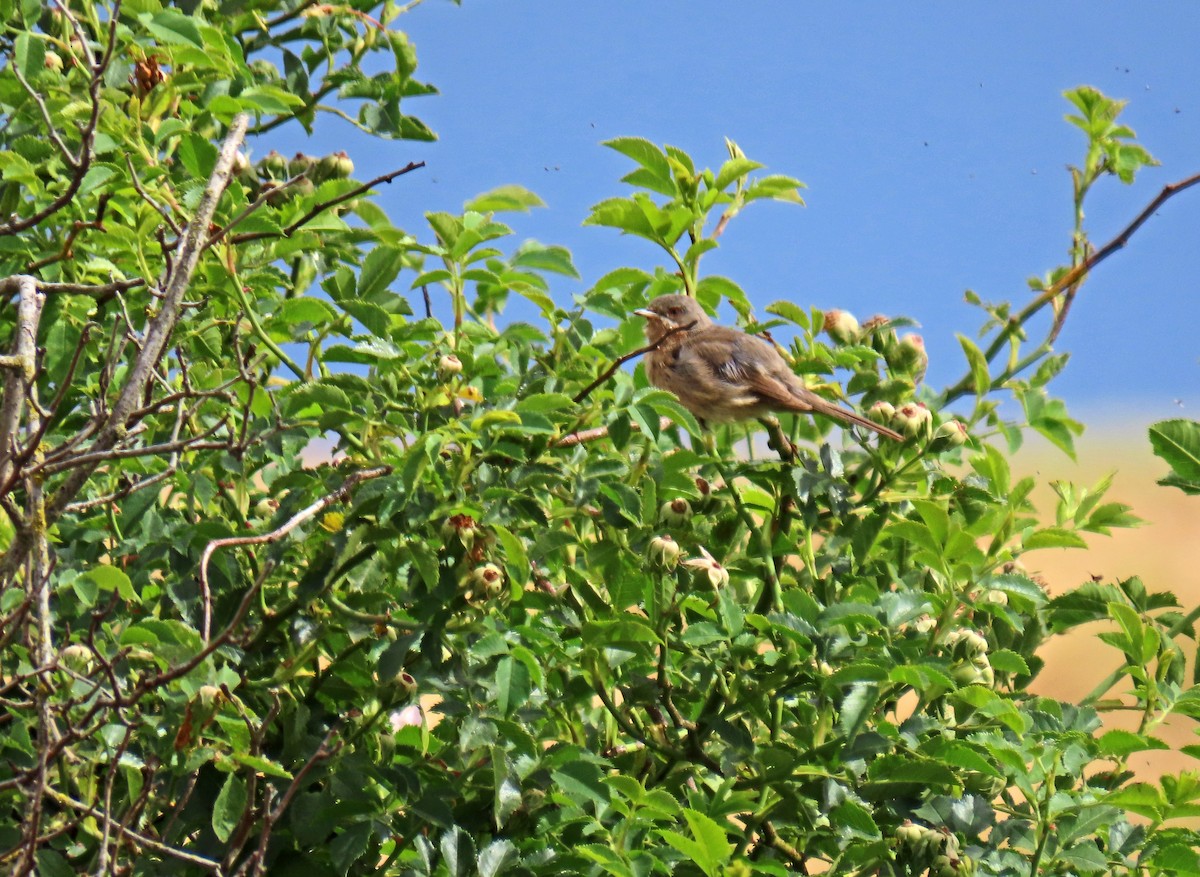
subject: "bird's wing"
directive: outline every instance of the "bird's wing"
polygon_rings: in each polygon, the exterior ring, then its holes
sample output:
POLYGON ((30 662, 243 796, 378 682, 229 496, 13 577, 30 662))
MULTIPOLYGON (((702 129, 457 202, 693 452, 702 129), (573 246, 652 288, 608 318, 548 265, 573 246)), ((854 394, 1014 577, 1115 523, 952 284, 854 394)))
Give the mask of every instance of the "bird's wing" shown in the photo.
POLYGON ((764 339, 725 327, 712 327, 691 336, 681 355, 693 359, 695 369, 703 368, 722 382, 736 388, 756 400, 784 410, 801 411, 812 410, 798 391, 795 377, 774 347, 764 339))

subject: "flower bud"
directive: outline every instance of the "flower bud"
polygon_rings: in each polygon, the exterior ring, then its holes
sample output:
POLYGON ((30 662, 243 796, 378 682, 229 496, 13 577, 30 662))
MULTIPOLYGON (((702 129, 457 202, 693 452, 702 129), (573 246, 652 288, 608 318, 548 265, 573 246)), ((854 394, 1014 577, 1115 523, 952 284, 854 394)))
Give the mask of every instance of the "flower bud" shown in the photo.
POLYGON ((669 570, 674 569, 678 562, 681 551, 680 546, 668 535, 660 535, 651 539, 647 550, 648 558, 653 566, 659 569, 669 570))
POLYGON ((441 533, 444 543, 455 539, 465 548, 469 549, 479 540, 482 535, 475 520, 469 515, 461 514, 451 516, 441 526, 441 533))
POLYGON ((257 517, 264 518, 269 518, 273 516, 279 505, 278 501, 271 498, 264 498, 255 504, 254 511, 257 517))
POLYGON ((980 657, 986 657, 988 650, 988 644, 986 639, 976 631, 967 629, 957 629, 950 632, 947 636, 945 642, 946 647, 954 657, 967 660, 974 660, 980 657))
POLYGON ((258 166, 259 172, 264 176, 274 179, 278 179, 287 175, 288 163, 285 157, 276 150, 271 150, 264 158, 259 161, 258 166))
POLYGON ((928 363, 928 357, 922 336, 913 333, 909 333, 901 337, 898 343, 890 352, 887 358, 888 364, 894 373, 912 377, 914 383, 919 383, 925 374, 928 363))
POLYGON ((988 590, 984 596, 985 601, 999 606, 1007 606, 1009 601, 1008 595, 1005 591, 999 590, 988 590))
POLYGON ((995 681, 994 671, 985 655, 972 660, 960 660, 951 669, 951 676, 957 685, 964 686, 976 684, 991 688, 995 681))
POLYGON ((496 564, 486 563, 473 569, 462 582, 468 600, 477 600, 481 598, 486 598, 490 599, 499 596, 503 589, 504 579, 503 571, 496 564))
POLYGON ((825 312, 823 327, 832 340, 839 344, 855 344, 859 339, 861 331, 858 321, 850 312, 835 309, 825 312))
POLYGON ((699 558, 693 558, 683 561, 684 565, 703 574, 712 588, 720 589, 729 583, 729 573, 719 562, 715 561, 706 549, 701 546, 700 551, 703 556, 699 558))
POLYGON ((867 410, 867 416, 873 421, 885 425, 892 423, 895 417, 896 411, 895 407, 891 403, 884 400, 878 400, 867 410))
POLYGON ((85 645, 77 643, 64 648, 59 657, 59 664, 82 675, 88 672, 93 668, 93 657, 91 649, 85 645))
POLYGON ((220 705, 224 698, 224 694, 218 686, 210 685, 205 685, 200 687, 197 693, 196 701, 198 705, 206 709, 212 709, 220 705))
POLYGON ((62 70, 64 65, 61 56, 52 51, 47 51, 44 57, 44 65, 47 70, 56 72, 62 70))
POLYGON ((685 524, 693 515, 692 509, 688 501, 682 498, 677 498, 662 504, 660 511, 660 521, 671 526, 679 526, 685 524))
POLYGON ((440 379, 444 381, 449 379, 463 371, 463 365, 459 357, 453 354, 446 354, 441 357, 438 362, 438 375, 440 379))
POLYGON ((862 326, 862 334, 864 338, 868 338, 872 347, 886 358, 892 351, 897 343, 895 330, 891 328, 890 319, 883 315, 875 315, 866 321, 862 326))
POLYGON ((401 670, 394 676, 394 682, 401 692, 406 695, 410 696, 416 692, 417 688, 417 683, 415 677, 405 671, 401 670))
POLYGON ((287 167, 288 175, 293 177, 312 170, 316 163, 314 158, 301 152, 297 152, 287 163, 287 167))
POLYGON ((711 485, 707 480, 697 475, 694 480, 697 489, 701 497, 706 498, 711 494, 711 485))
POLYGON ((961 447, 966 443, 968 436, 967 426, 959 420, 950 420, 941 424, 935 432, 931 449, 938 450, 961 447))
POLYGON ((925 833, 924 827, 917 825, 906 819, 903 823, 896 828, 894 832, 894 836, 898 844, 911 850, 915 850, 923 841, 925 833))
POLYGON ((893 426, 908 438, 915 438, 927 435, 932 430, 932 414, 923 403, 909 403, 897 410, 893 420, 893 426))
POLYGON ((322 157, 314 171, 322 180, 343 180, 354 173, 354 163, 346 153, 346 150, 341 150, 322 157))

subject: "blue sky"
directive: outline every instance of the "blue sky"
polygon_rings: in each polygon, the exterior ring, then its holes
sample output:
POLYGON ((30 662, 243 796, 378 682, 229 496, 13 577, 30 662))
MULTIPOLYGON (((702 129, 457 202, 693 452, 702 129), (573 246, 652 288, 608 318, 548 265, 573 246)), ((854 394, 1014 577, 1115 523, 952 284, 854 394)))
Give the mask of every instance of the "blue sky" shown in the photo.
MULTIPOLYGON (((569 246, 583 278, 552 289, 564 301, 616 266, 654 266, 658 257, 650 243, 581 224, 594 202, 628 191, 618 180, 632 165, 598 143, 615 136, 640 136, 686 149, 703 166, 717 166, 724 158, 723 137, 737 140, 749 157, 806 182, 808 207, 755 203, 734 221, 705 269, 737 280, 759 307, 779 298, 858 314, 905 314, 920 322, 931 357, 929 380, 935 387, 957 378, 965 367, 954 333, 976 334, 981 314, 962 302, 967 287, 992 300, 1027 300, 1026 279, 1065 261, 1071 223, 1069 164, 1082 161, 1083 134, 1064 122, 1063 90, 1085 83, 1130 102, 1123 117, 1163 166, 1144 171, 1134 186, 1103 183, 1088 204, 1088 223, 1097 246, 1121 230, 1164 185, 1200 170, 1200 4, 1083 2, 937 3, 663 2, 528 0, 427 0, 398 22, 418 48, 419 75, 442 92, 405 105, 440 134, 434 144, 368 141, 337 120, 324 117, 309 151, 348 148, 363 179, 420 158, 428 167, 383 189, 381 201, 398 224, 421 237, 425 210, 459 210, 464 200, 501 184, 518 183, 538 192, 550 208, 508 217, 518 236, 569 246)), ((1200 417, 1200 191, 1199 187, 1167 203, 1124 249, 1099 267, 1082 291, 1058 344, 1073 360, 1053 387, 1077 417, 1145 423, 1172 416, 1200 417)))

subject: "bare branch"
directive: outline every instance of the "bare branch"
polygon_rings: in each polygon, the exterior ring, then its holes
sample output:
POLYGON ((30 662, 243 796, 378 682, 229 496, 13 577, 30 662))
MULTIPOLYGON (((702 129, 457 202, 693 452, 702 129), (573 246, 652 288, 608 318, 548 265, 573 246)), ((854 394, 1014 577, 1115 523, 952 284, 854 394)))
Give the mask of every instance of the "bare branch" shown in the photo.
POLYGON ((0 484, 7 484, 14 469, 14 458, 19 452, 18 432, 24 408, 36 375, 36 347, 38 330, 45 298, 34 277, 27 275, 20 275, 0 281, 0 293, 6 294, 13 285, 19 290, 18 311, 11 356, 0 358, 0 365, 6 369, 3 394, 0 404, 0 484))
MULTIPOLYGON (((248 122, 248 114, 236 115, 232 122, 196 212, 186 228, 182 246, 162 287, 165 293, 158 311, 147 328, 141 350, 109 415, 97 433, 91 449, 93 455, 113 448, 124 436, 132 413, 140 406, 144 390, 171 336, 179 317, 182 301, 202 252, 217 205, 231 175, 235 156, 242 142, 248 122)), ((56 520, 91 475, 99 461, 77 467, 58 488, 47 509, 48 520, 56 520)))

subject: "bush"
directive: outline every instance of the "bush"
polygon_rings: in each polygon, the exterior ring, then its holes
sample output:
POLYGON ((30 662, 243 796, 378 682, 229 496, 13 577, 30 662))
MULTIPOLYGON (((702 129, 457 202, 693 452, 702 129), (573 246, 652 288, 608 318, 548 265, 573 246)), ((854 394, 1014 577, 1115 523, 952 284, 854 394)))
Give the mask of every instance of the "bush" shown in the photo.
MULTIPOLYGON (((1105 490, 1059 485, 1053 524, 1043 524, 1007 457, 1033 429, 1069 453, 1081 427, 1047 391, 1067 359, 1052 346, 1086 273, 1116 247, 1090 247, 1081 209, 1091 185, 1153 163, 1117 118, 1122 105, 1086 87, 1067 93, 1088 143, 1076 180, 1072 262, 1033 282, 1028 304, 983 303, 985 346, 961 336, 966 374, 940 392, 923 384, 925 351, 900 316, 863 321, 776 301, 759 318, 736 281, 700 271, 728 223, 756 199, 800 201, 798 180, 765 173, 731 141, 717 170, 700 170, 683 151, 627 137, 606 144, 632 160, 631 195, 600 201, 586 221, 647 239, 666 255, 657 272, 616 267, 568 307, 550 284, 577 273, 565 248, 532 242, 510 249, 501 215, 538 207, 536 195, 510 186, 479 196, 458 215, 431 213, 424 243, 392 226, 369 196, 417 166, 359 183, 347 155, 247 158, 243 139, 296 119, 310 130, 323 101, 382 138, 432 136, 401 107, 428 92, 392 8, 198 0, 173 7, 6 4, 1 227, 6 323, 1 455, 0 858, 14 873, 529 874, 1197 874, 1196 772, 1137 782, 1128 756, 1164 745, 1152 733, 1171 714, 1200 718, 1200 693, 1184 679, 1197 614, 1136 580, 1089 583, 1051 599, 1021 558, 1136 522, 1105 490), (888 444, 799 417, 706 431, 669 393, 648 386, 642 368, 618 368, 641 343, 640 306, 674 291, 732 306, 746 331, 775 333, 794 370, 826 397, 845 395, 908 437, 888 444), (1048 638, 1100 620, 1121 666, 1080 704, 1028 694, 1048 638), (1102 731, 1101 715, 1116 708, 1140 713, 1138 731, 1102 731), (513 294, 527 300, 528 323, 503 318, 513 294), (320 441, 333 440, 333 456, 307 464, 320 441), (448 325, 435 318, 433 302, 450 302, 448 325)), ((1159 425, 1153 438, 1186 490, 1200 480, 1195 423, 1159 425)))

